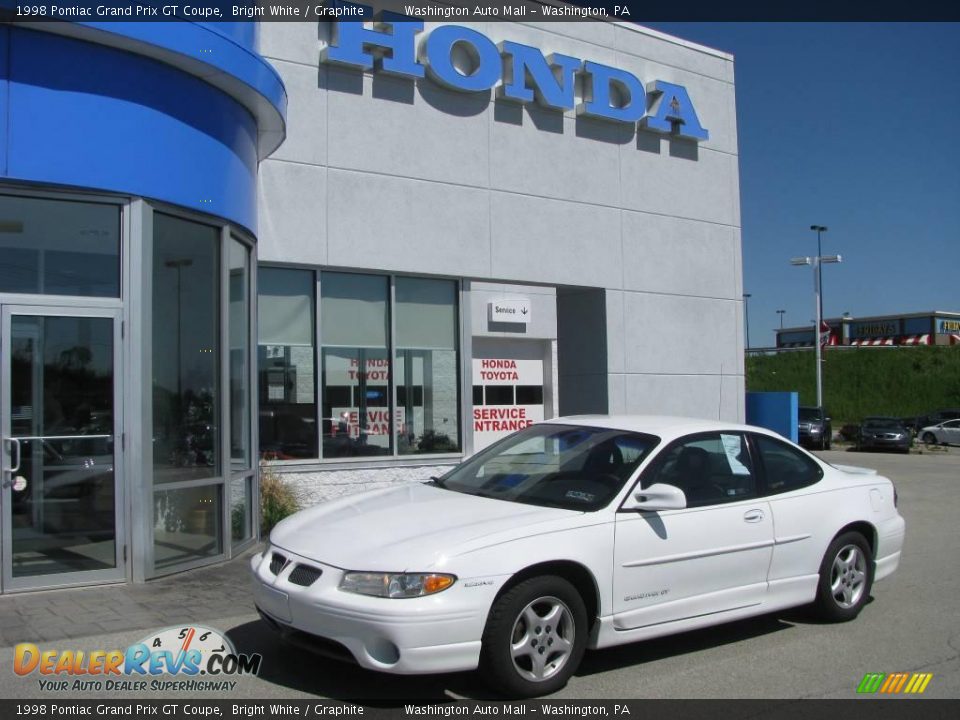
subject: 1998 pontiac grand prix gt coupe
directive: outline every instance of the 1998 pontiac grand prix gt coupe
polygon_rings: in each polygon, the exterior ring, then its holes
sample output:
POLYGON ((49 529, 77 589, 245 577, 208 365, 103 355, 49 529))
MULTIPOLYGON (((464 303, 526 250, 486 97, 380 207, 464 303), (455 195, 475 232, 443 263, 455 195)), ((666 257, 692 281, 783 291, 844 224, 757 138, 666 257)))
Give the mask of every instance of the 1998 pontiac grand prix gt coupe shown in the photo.
POLYGON ((266 549, 252 559, 255 601, 262 618, 285 635, 355 660, 364 668, 406 674, 484 669, 486 678, 507 696, 527 697, 556 691, 566 683, 588 648, 602 648, 702 627, 809 603, 826 621, 850 621, 862 610, 874 582, 892 574, 899 564, 905 529, 892 482, 870 470, 827 464, 774 433, 755 427, 668 417, 578 417, 554 419, 519 431, 427 483, 368 492, 305 510, 276 525, 266 549))

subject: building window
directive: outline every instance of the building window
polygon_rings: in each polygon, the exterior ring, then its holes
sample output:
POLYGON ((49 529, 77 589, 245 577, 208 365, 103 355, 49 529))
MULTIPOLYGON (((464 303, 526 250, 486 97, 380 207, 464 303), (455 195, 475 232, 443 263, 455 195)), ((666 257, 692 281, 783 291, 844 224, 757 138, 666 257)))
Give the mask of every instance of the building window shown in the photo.
POLYGON ((323 458, 380 455, 392 454, 393 428, 390 419, 390 366, 388 348, 389 323, 388 308, 389 287, 388 278, 381 276, 326 272, 321 274, 321 296, 323 447, 323 458))
POLYGON ((220 475, 218 363, 219 355, 220 229, 156 212, 154 224, 153 259, 153 459, 155 484, 216 477, 220 475))
POLYGON ((114 205, 2 195, 0 199, 0 292, 120 298, 120 208, 114 205))
POLYGON ((258 275, 258 311, 259 323, 258 358, 260 413, 260 453, 266 459, 318 459, 315 344, 315 277, 313 271, 275 268, 260 268, 258 275))
POLYGON ((218 483, 159 491, 154 494, 154 567, 158 572, 219 555, 223 552, 222 535, 220 529, 221 487, 218 483))
POLYGON ((228 303, 230 418, 230 448, 231 474, 229 498, 230 506, 230 536, 232 544, 237 545, 251 539, 255 533, 253 505, 253 462, 251 442, 251 365, 250 248, 233 236, 229 241, 228 262, 228 303))
POLYGON ((459 410, 459 379, 456 283, 452 281, 398 277, 395 282, 396 316, 396 350, 397 422, 399 429, 398 450, 400 454, 451 453, 460 451, 459 410))
POLYGON ((251 430, 249 422, 250 400, 250 346, 249 249, 235 238, 229 241, 229 320, 230 370, 229 381, 231 403, 230 429, 231 471, 236 472, 251 469, 251 430))
POLYGON ((261 456, 271 461, 318 457, 327 460, 359 457, 461 452, 457 283, 453 281, 342 272, 319 273, 319 352, 313 345, 315 271, 265 267, 259 269, 261 456), (313 368, 314 359, 319 368, 318 389, 309 383, 305 368, 313 368), (303 354, 294 364, 288 360, 295 342, 303 354), (315 411, 319 396, 320 412, 315 411))

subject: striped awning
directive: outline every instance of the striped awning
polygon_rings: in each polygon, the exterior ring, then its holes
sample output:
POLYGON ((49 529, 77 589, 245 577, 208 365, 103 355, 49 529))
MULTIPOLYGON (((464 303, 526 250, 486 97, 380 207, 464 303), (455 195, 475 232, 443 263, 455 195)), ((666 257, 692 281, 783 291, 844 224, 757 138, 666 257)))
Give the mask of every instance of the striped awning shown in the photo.
POLYGON ((912 335, 904 337, 899 344, 912 346, 917 345, 930 345, 930 334, 922 334, 920 335, 912 335))
POLYGON ((951 345, 955 345, 960 344, 960 334, 951 334, 950 337, 950 343, 951 345))
POLYGON ((882 338, 862 338, 854 340, 850 344, 853 346, 859 346, 863 347, 870 346, 894 346, 894 338, 884 337, 882 338))

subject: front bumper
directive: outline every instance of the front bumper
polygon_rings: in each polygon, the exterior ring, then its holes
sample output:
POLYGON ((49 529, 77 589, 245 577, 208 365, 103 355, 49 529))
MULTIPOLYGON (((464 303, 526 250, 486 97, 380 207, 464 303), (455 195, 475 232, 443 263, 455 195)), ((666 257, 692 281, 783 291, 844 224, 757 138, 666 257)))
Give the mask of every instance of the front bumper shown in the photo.
POLYGON ((251 559, 254 600, 261 615, 282 634, 302 646, 312 646, 325 654, 336 657, 340 646, 363 668, 401 674, 419 674, 473 670, 478 666, 483 628, 499 582, 465 588, 462 580, 447 590, 432 596, 408 599, 377 598, 339 591, 338 587, 344 571, 277 548, 288 560, 275 576, 271 570, 270 558, 261 553, 251 559), (291 582, 291 574, 300 564, 323 572, 308 587, 291 582))
POLYGON ((890 450, 909 451, 911 446, 911 442, 909 438, 903 439, 875 438, 863 438, 860 443, 860 448, 864 450, 890 450))

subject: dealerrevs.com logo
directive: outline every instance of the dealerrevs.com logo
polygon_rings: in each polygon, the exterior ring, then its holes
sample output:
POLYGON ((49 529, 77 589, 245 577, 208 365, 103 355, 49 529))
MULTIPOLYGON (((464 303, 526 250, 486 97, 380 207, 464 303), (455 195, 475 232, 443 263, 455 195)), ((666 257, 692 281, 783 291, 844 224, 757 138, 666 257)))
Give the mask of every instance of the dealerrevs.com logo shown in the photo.
POLYGON ((863 678, 857 688, 857 693, 866 694, 923 694, 933 677, 933 673, 917 673, 897 672, 895 673, 867 673, 863 678))
POLYGON ((34 643, 22 643, 15 646, 14 671, 21 678, 37 674, 39 690, 55 692, 84 690, 103 691, 232 691, 238 683, 232 677, 258 674, 262 660, 261 654, 238 654, 231 641, 219 631, 205 626, 193 625, 167 628, 151 634, 124 650, 41 649, 34 643))

